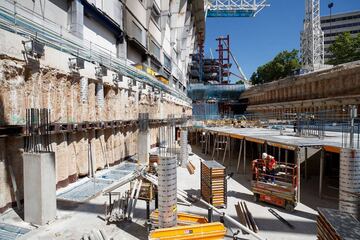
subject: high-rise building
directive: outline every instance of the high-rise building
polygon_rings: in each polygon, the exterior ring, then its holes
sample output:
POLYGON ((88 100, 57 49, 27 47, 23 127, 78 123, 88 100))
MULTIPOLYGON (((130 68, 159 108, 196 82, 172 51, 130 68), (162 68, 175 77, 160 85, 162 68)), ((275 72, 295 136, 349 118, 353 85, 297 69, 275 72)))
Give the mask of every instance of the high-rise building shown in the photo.
POLYGON ((360 11, 352 11, 354 12, 343 13, 330 15, 321 17, 321 27, 324 32, 324 38, 325 58, 325 62, 329 60, 331 53, 329 53, 329 48, 331 44, 335 41, 337 36, 342 33, 349 32, 353 37, 360 33, 360 11))

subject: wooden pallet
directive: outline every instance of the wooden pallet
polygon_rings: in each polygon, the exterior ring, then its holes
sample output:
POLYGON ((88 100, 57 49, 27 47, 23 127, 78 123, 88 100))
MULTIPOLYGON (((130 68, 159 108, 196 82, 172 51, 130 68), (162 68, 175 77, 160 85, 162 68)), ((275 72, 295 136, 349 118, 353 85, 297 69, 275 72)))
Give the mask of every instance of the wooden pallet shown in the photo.
POLYGON ((360 239, 360 222, 351 215, 347 213, 341 212, 339 210, 322 208, 318 208, 318 212, 319 214, 317 218, 317 236, 319 240, 328 240, 352 239, 360 239))
POLYGON ((203 161, 201 164, 201 195, 204 200, 216 207, 226 207, 227 201, 226 174, 226 170, 224 166, 215 161, 203 161))

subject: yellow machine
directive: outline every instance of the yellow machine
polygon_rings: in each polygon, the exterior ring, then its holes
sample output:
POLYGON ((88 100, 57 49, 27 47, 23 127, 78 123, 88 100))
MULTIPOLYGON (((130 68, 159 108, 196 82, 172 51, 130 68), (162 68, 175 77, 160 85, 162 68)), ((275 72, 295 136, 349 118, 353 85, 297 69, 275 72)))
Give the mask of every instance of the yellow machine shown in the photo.
POLYGON ((163 83, 168 85, 169 83, 169 81, 165 76, 158 73, 151 68, 143 65, 141 64, 137 64, 133 65, 134 67, 147 73, 150 75, 154 76, 157 79, 163 83))
POLYGON ((159 74, 155 74, 157 75, 155 76, 157 79, 165 84, 169 84, 169 80, 164 76, 159 74))
POLYGON ((152 240, 168 240, 172 239, 181 240, 190 240, 188 239, 194 240, 198 239, 217 240, 223 239, 226 233, 226 229, 222 223, 218 222, 210 223, 199 224, 169 228, 158 229, 150 232, 149 239, 152 240))

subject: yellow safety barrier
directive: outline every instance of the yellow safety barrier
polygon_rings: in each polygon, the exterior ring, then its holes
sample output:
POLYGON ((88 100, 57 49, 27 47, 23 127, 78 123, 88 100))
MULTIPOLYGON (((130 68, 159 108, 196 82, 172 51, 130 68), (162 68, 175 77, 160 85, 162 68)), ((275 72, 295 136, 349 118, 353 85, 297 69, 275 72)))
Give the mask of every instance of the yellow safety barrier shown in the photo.
POLYGON ((197 240, 195 239, 218 240, 223 239, 226 233, 226 229, 222 223, 218 222, 212 223, 198 224, 186 226, 182 226, 170 228, 158 229, 150 232, 149 239, 152 240, 167 240, 171 239, 182 240, 197 240))
MULTIPOLYGON (((205 217, 187 213, 178 212, 177 215, 177 222, 179 226, 188 225, 199 224, 208 223, 208 221, 205 217)), ((150 218, 152 222, 158 223, 158 217, 159 213, 157 209, 151 213, 150 218)))

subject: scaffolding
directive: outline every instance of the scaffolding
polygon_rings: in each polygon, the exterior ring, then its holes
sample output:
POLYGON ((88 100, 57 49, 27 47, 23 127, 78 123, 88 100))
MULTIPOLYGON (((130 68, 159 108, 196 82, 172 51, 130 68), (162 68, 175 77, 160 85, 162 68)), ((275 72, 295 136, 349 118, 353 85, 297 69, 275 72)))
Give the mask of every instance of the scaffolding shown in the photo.
POLYGON ((307 72, 317 70, 322 68, 324 64, 324 34, 321 28, 320 13, 320 0, 305 0, 305 9, 304 28, 301 34, 301 57, 303 66, 303 70, 307 72))
POLYGON ((208 0, 207 9, 207 17, 255 17, 260 11, 266 7, 271 6, 264 0, 208 0))

